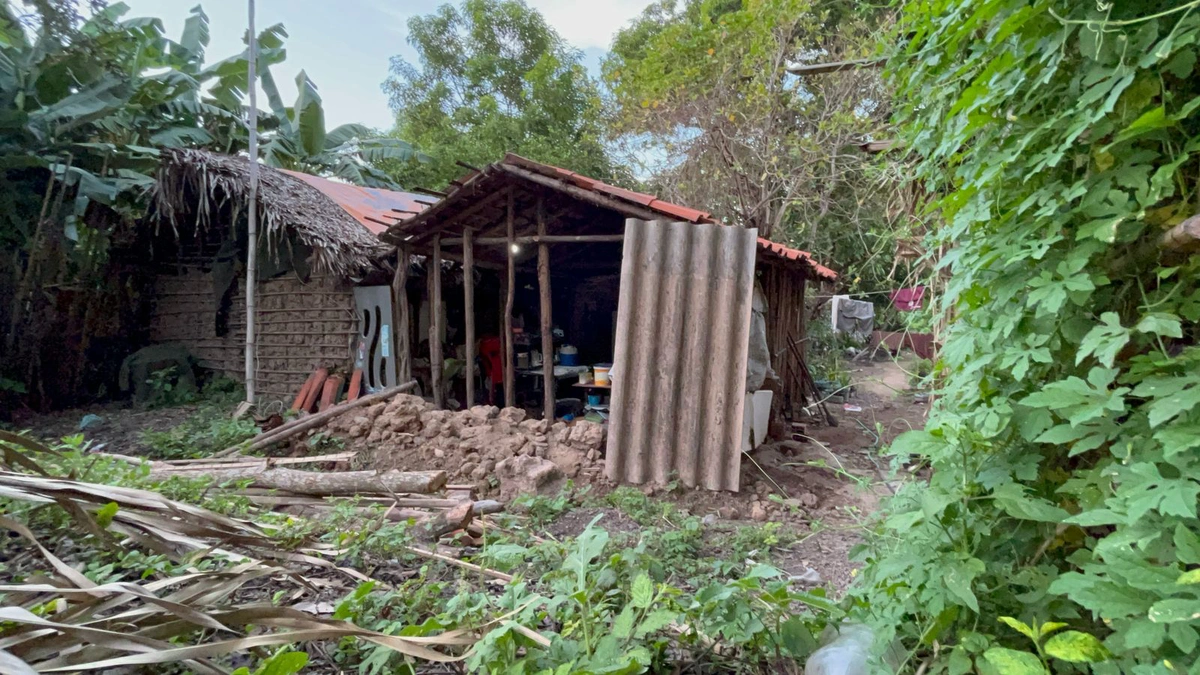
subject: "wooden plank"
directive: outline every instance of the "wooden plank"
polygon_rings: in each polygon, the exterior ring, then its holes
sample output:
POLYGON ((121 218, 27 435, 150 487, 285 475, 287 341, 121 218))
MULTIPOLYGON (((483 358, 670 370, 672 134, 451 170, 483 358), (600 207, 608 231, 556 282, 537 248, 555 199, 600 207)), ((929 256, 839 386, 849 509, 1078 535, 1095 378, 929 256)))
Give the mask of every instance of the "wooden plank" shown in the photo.
POLYGON ((476 404, 474 374, 476 355, 474 288, 474 265, 473 230, 468 228, 464 232, 463 256, 464 300, 465 342, 466 352, 465 375, 466 407, 470 408, 476 404))
POLYGON ((443 407, 443 360, 441 330, 445 320, 442 311, 442 267, 440 233, 433 236, 433 253, 429 274, 430 332, 429 337, 431 376, 433 392, 433 403, 439 409, 443 407))
POLYGON ((633 203, 613 198, 554 179, 506 164, 497 164, 497 168, 505 172, 542 186, 567 194, 587 203, 613 210, 628 216, 648 220, 662 219, 663 214, 633 203))
MULTIPOLYGON (((624 234, 598 235, 540 235, 514 237, 513 243, 530 245, 535 244, 594 243, 620 243, 624 241, 624 234)), ((486 245, 506 245, 510 243, 507 237, 478 237, 473 240, 473 244, 486 245)), ((448 238, 443 240, 443 245, 456 245, 464 243, 464 238, 448 238)))
POLYGON ((397 263, 392 289, 392 321, 394 336, 393 342, 398 368, 398 380, 404 382, 411 381, 411 368, 410 321, 407 294, 407 283, 411 252, 409 246, 405 245, 398 248, 397 263))
POLYGON ((515 277, 515 256, 512 249, 514 236, 514 203, 515 197, 513 188, 509 186, 507 199, 506 220, 507 237, 509 241, 507 251, 507 277, 504 316, 504 339, 505 345, 504 360, 504 383, 505 407, 515 407, 515 383, 512 315, 514 307, 515 277))
POLYGON ((538 280, 540 303, 540 322, 544 396, 543 405, 543 419, 554 421, 556 402, 556 378, 554 377, 551 291, 549 245, 545 242, 547 226, 544 210, 543 196, 539 194, 536 201, 536 211, 538 235, 543 241, 538 245, 538 280))

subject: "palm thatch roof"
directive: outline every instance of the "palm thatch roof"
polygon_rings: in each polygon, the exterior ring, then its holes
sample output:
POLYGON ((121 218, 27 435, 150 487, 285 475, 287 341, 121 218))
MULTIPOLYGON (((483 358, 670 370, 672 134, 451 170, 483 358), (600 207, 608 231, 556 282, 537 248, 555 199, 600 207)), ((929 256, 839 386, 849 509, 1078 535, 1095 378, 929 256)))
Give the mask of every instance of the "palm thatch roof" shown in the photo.
MULTIPOLYGON (((260 236, 267 241, 268 251, 287 241, 289 234, 313 250, 312 265, 316 270, 342 276, 357 276, 372 268, 388 248, 351 215, 323 193, 301 180, 276 169, 259 165, 260 184, 257 198, 260 236)), ((153 203, 160 219, 168 221, 179 232, 179 220, 194 221, 197 228, 229 228, 229 214, 241 214, 248 202, 250 164, 248 158, 223 155, 195 149, 162 150, 161 164, 153 194, 153 203)))

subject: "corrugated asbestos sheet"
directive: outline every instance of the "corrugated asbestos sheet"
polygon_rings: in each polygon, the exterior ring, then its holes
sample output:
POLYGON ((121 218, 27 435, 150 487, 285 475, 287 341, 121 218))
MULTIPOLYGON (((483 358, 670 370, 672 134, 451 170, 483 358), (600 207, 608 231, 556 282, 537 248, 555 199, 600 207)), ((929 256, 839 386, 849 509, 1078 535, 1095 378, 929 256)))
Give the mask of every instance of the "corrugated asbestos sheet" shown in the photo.
POLYGON ((606 470, 609 480, 632 483, 667 482, 674 474, 684 485, 735 491, 739 488, 740 452, 757 230, 702 223, 667 223, 626 220, 616 336, 606 470))

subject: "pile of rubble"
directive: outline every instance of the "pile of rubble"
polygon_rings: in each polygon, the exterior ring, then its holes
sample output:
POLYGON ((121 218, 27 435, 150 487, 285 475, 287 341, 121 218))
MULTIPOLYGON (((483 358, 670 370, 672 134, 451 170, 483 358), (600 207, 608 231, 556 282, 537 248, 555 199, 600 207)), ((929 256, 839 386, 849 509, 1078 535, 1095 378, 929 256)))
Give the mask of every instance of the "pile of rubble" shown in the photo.
POLYGON ((471 484, 479 496, 499 494, 503 500, 522 493, 554 494, 569 477, 585 481, 599 479, 603 472, 605 429, 600 425, 585 421, 549 423, 545 420, 527 419, 523 409, 478 406, 462 411, 439 410, 418 396, 400 394, 387 401, 365 407, 356 414, 346 414, 332 420, 326 429, 345 439, 347 448, 358 450, 374 470, 446 470, 451 484, 471 484))

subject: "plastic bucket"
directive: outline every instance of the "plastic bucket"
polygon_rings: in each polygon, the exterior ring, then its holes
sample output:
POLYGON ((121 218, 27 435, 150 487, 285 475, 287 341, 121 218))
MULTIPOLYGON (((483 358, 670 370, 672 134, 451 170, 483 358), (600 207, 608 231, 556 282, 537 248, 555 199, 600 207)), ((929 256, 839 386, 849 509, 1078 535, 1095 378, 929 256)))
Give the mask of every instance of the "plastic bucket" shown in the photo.
POLYGON ((595 385, 609 385, 610 383, 609 372, 612 364, 597 364, 593 366, 594 378, 595 385))

